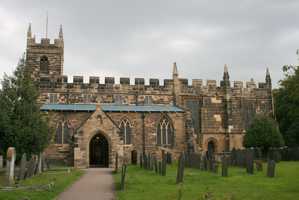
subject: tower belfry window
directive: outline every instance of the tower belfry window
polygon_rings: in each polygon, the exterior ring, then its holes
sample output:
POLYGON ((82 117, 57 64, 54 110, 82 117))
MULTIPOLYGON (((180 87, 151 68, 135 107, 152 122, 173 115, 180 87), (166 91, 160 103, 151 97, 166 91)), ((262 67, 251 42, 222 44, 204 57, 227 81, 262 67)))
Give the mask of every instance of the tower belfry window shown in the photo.
POLYGON ((40 72, 44 74, 48 74, 49 72, 49 64, 48 57, 46 56, 42 56, 40 59, 40 72))

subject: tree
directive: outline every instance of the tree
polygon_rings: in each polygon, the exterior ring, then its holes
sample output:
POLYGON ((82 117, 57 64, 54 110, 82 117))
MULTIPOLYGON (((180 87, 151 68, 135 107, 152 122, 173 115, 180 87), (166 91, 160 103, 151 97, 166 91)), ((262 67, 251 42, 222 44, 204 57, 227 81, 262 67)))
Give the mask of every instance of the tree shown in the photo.
POLYGON ((263 115, 257 115, 253 120, 250 126, 246 131, 246 134, 244 138, 244 146, 247 147, 257 147, 262 148, 264 152, 267 152, 270 147, 280 147, 284 145, 284 141, 282 136, 279 130, 278 125, 275 120, 267 116, 263 115))
POLYGON ((274 91, 275 113, 281 131, 284 137, 287 146, 299 146, 299 66, 284 66, 283 69, 284 75, 284 79, 280 81, 280 88, 274 91))
POLYGON ((34 84, 30 77, 30 75, 25 69, 25 58, 21 58, 15 71, 12 76, 4 75, 3 79, 1 83, 2 87, 0 91, 0 150, 3 154, 9 146, 15 147, 18 154, 16 155, 21 156, 24 152, 29 155, 38 153, 43 151, 48 142, 49 136, 49 129, 46 120, 46 116, 43 116, 37 103, 38 96, 39 96, 37 87, 34 84))

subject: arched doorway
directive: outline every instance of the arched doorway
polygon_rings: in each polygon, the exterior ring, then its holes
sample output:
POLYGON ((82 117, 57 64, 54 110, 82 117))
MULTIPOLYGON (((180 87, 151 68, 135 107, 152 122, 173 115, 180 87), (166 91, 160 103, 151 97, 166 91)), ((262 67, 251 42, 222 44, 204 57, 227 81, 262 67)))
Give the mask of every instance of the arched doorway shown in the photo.
POLYGON ((91 139, 89 147, 89 161, 90 167, 109 167, 109 145, 107 139, 101 134, 97 134, 91 139))
POLYGON ((215 151, 215 145, 213 140, 212 140, 208 142, 207 155, 209 160, 213 159, 215 151))

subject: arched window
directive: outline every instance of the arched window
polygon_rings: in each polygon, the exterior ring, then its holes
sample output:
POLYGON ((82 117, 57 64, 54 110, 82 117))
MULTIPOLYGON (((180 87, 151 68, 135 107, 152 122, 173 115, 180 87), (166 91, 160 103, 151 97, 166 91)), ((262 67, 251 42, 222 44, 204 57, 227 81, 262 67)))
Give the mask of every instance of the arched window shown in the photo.
POLYGON ((70 130, 69 130, 67 122, 66 121, 64 122, 59 122, 57 126, 55 138, 55 143, 58 144, 68 144, 70 139, 70 130))
POLYGON ((125 119, 120 122, 120 126, 119 126, 122 138, 123 138, 124 144, 131 144, 131 125, 128 119, 125 119))
POLYGON ((42 56, 40 59, 40 72, 44 74, 48 74, 49 72, 49 64, 48 57, 46 56, 42 56))
POLYGON ((172 125, 169 119, 165 118, 162 118, 159 123, 157 129, 157 144, 160 145, 173 145, 173 140, 174 138, 172 125))

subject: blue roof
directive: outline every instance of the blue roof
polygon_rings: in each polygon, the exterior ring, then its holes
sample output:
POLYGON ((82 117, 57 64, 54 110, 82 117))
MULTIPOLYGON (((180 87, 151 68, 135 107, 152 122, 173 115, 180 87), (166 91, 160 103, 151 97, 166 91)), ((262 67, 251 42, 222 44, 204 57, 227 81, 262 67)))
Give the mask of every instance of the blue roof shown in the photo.
MULTIPOLYGON (((105 104, 100 106, 104 112, 182 112, 184 111, 180 108, 175 106, 167 105, 119 105, 109 104, 105 104)), ((96 109, 96 105, 94 104, 44 104, 40 109, 43 111, 83 111, 88 112, 97 110, 96 109)))
POLYGON ((167 105, 101 105, 102 110, 105 112, 183 112, 183 110, 182 109, 175 106, 167 105))
POLYGON ((45 111, 83 111, 88 112, 97 110, 96 109, 96 105, 94 104, 44 104, 40 109, 40 110, 45 111))

